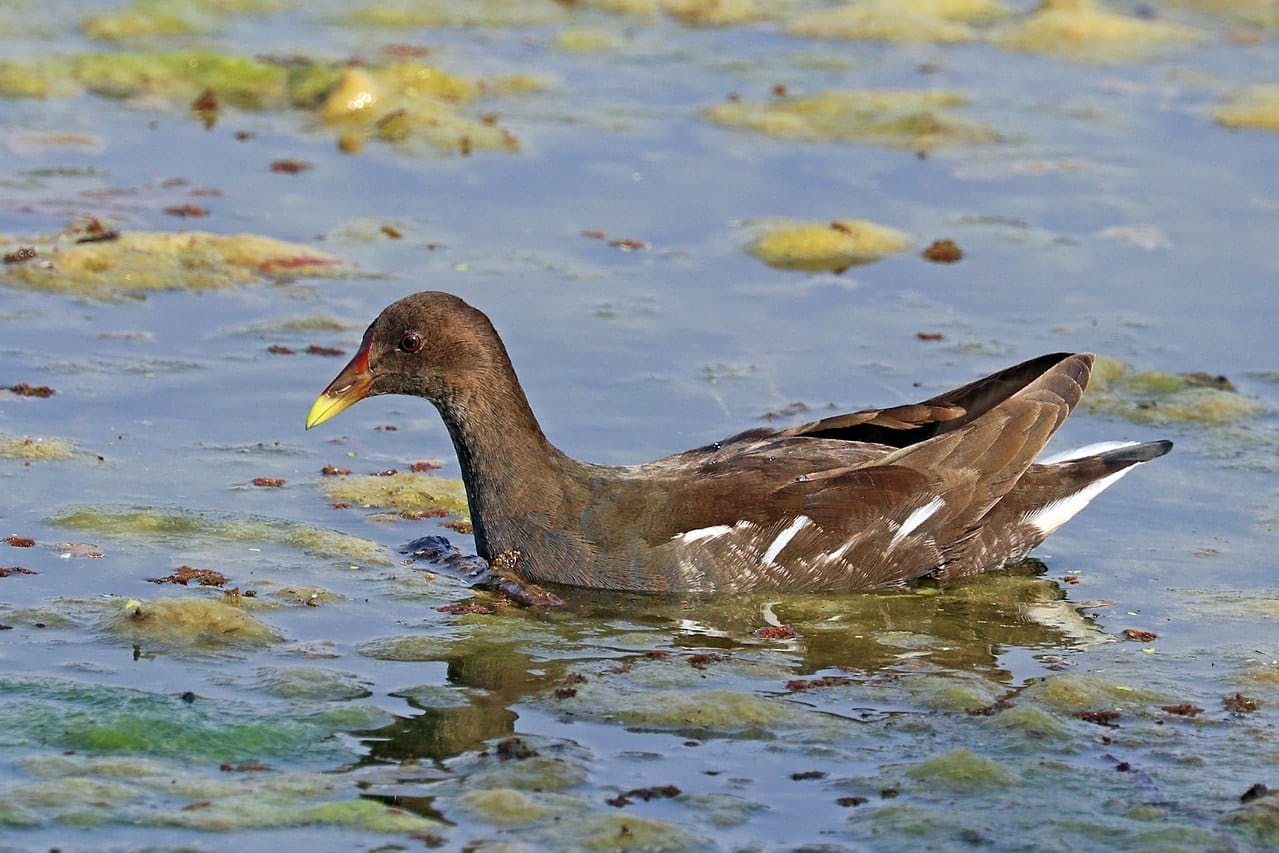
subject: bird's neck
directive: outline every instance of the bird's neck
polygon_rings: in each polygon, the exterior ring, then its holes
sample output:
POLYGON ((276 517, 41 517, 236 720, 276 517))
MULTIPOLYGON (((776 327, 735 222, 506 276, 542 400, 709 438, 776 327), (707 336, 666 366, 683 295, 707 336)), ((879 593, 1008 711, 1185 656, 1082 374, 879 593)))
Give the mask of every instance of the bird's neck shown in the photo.
POLYGON ((439 409, 452 438, 467 493, 478 553, 490 561, 505 550, 534 547, 536 543, 527 541, 533 529, 558 525, 577 486, 573 474, 581 466, 548 442, 512 369, 504 370, 495 370, 482 387, 466 394, 459 394, 439 404, 439 409))

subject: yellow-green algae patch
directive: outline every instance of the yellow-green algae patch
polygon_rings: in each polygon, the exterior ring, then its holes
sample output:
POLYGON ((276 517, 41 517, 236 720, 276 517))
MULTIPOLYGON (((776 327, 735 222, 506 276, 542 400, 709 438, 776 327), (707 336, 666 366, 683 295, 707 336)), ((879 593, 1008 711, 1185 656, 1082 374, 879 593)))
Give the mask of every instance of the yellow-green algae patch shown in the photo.
POLYGON ((278 10, 286 5, 287 0, 135 0, 129 4, 118 9, 89 16, 81 21, 81 30, 89 37, 106 41, 121 42, 146 38, 208 34, 217 28, 217 18, 224 15, 264 13, 278 10))
POLYGON ((536 821, 548 815, 551 810, 525 792, 511 788, 493 788, 484 790, 471 790, 464 793, 458 798, 457 803, 460 807, 474 816, 488 823, 499 825, 512 825, 536 821))
POLYGON ((334 20, 339 23, 352 26, 395 29, 405 29, 427 27, 516 27, 541 25, 561 20, 566 14, 562 5, 550 0, 470 0, 458 3, 453 0, 388 0, 374 5, 362 6, 343 13, 334 20))
POLYGON ((785 97, 768 102, 730 101, 707 108, 702 114, 710 121, 779 138, 811 142, 830 141, 863 142, 891 147, 927 150, 950 146, 979 144, 997 141, 1000 136, 992 129, 952 116, 945 108, 962 106, 968 102, 961 94, 939 90, 835 90, 808 96, 785 97))
POLYGON ((98 535, 117 539, 138 536, 176 542, 202 537, 228 541, 281 544, 319 557, 334 558, 372 565, 387 565, 391 562, 384 548, 371 541, 298 522, 249 516, 236 516, 180 511, 163 511, 152 509, 89 506, 68 509, 49 518, 52 524, 76 530, 90 531, 98 535))
POLYGON ((1033 12, 996 30, 992 37, 995 44, 1005 49, 1045 53, 1086 61, 1109 62, 1139 59, 1161 48, 1190 42, 1197 38, 1195 31, 1176 24, 1119 14, 1092 0, 1045 0, 1033 12))
MULTIPOLYGON (((152 756, 176 756, 185 761, 264 761, 276 756, 295 757, 305 749, 318 761, 350 756, 346 747, 330 738, 335 732, 386 724, 386 713, 367 706, 349 706, 308 713, 293 711, 264 715, 247 713, 239 702, 225 706, 198 696, 196 702, 185 702, 179 696, 37 676, 0 676, 0 728, 10 736, 63 749, 111 753, 136 753, 152 756)), ((67 761, 41 775, 96 775, 96 759, 64 756, 67 761), (72 768, 81 760, 89 762, 79 774, 72 768)), ((140 784, 154 777, 156 787, 174 790, 174 775, 141 772, 127 778, 140 784)), ((195 790, 214 788, 230 780, 221 776, 190 787, 195 790)), ((254 785, 269 789, 271 784, 260 776, 254 785)), ((110 778, 127 775, 122 770, 102 773, 110 778)), ((112 766, 124 759, 115 757, 112 766)))
POLYGON ((211 645, 228 644, 265 645, 284 639, 274 629, 242 610, 217 599, 199 597, 161 598, 145 601, 130 600, 104 621, 103 627, 110 632, 136 642, 151 641, 169 644, 196 644, 211 645))
POLYGON ((0 247, 15 245, 34 246, 38 258, 19 264, 6 265, 0 273, 0 280, 34 289, 97 298, 110 298, 159 290, 207 290, 232 288, 287 277, 328 277, 350 274, 351 268, 336 257, 302 245, 257 235, 226 235, 203 232, 121 232, 113 239, 77 242, 74 230, 55 237, 30 240, 0 234, 0 247))
POLYGON ((1216 122, 1226 127, 1255 129, 1279 132, 1279 86, 1257 86, 1245 90, 1229 97, 1213 111, 1213 117, 1216 122))
POLYGON ((464 517, 468 515, 465 489, 461 480, 411 473, 399 473, 388 476, 352 476, 326 479, 321 483, 328 498, 333 501, 345 502, 364 507, 373 507, 409 513, 442 510, 464 517))
POLYGON ((538 840, 566 849, 613 851, 682 851, 706 849, 708 844, 707 840, 672 822, 630 814, 597 813, 570 820, 557 822, 554 827, 534 836, 538 840))
POLYGON ((1226 378, 1203 373, 1171 373, 1156 371, 1136 371, 1127 363, 1100 355, 1096 361, 1083 404, 1089 410, 1118 416, 1137 423, 1160 424, 1183 422, 1220 425, 1259 415, 1267 411, 1261 403, 1238 392, 1226 378))
POLYGON ((1015 783, 1014 775, 997 762, 979 755, 966 748, 958 748, 941 754, 915 765, 907 771, 909 776, 917 780, 963 792, 974 792, 993 787, 1004 787, 1015 783))
POLYGON ((185 107, 207 90, 219 101, 250 109, 298 109, 314 113, 356 149, 367 138, 403 143, 418 141, 443 151, 519 150, 519 140, 501 125, 495 114, 466 115, 462 108, 480 98, 524 95, 546 88, 548 80, 523 74, 479 80, 455 74, 413 58, 351 67, 333 62, 302 59, 287 64, 209 51, 91 53, 25 62, 0 62, 0 96, 15 98, 65 96, 87 92, 123 99, 154 95, 185 107))
POLYGON ((853 2, 799 16, 788 24, 787 30, 793 34, 813 38, 833 38, 914 43, 922 42, 951 43, 970 41, 975 37, 972 22, 983 22, 1011 14, 1011 8, 998 0, 870 0, 870 2, 853 2))
POLYGON ((560 50, 573 53, 594 53, 618 51, 626 45, 626 38, 614 30, 599 27, 574 26, 560 30, 551 42, 552 46, 560 50))
POLYGON ((865 220, 844 219, 825 222, 811 222, 776 220, 764 224, 760 233, 748 246, 749 251, 765 263, 778 268, 813 271, 842 269, 849 266, 870 263, 888 255, 904 251, 910 247, 910 238, 903 232, 865 220))
POLYGON ((54 437, 14 437, 0 436, 0 458, 28 461, 53 461, 70 459, 82 454, 73 443, 68 440, 54 437))
POLYGON ((1226 824, 1250 832, 1259 845, 1258 849, 1273 849, 1279 845, 1279 794, 1272 793, 1257 798, 1240 806, 1227 814, 1224 819, 1226 824))
POLYGON ((1162 700, 1160 696, 1154 693, 1114 682, 1095 675, 1062 674, 1047 677, 1031 685, 1022 692, 1021 698, 1053 710, 1069 712, 1116 707, 1136 708, 1162 700))
POLYGON ((727 26, 778 18, 800 5, 796 0, 661 0, 662 11, 688 26, 727 26))
POLYGON ((577 696, 562 703, 566 707, 587 712, 593 716, 612 718, 628 725, 658 728, 736 730, 776 724, 791 719, 792 713, 784 704, 747 693, 729 690, 648 690, 632 693, 592 683, 579 686, 577 696))

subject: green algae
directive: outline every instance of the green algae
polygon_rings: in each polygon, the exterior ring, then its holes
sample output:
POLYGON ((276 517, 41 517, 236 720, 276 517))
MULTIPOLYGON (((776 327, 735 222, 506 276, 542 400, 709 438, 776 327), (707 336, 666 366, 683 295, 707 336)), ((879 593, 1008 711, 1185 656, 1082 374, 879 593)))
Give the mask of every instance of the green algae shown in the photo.
POLYGON ((623 724, 656 729, 736 731, 781 723, 790 719, 793 712, 780 702, 733 690, 647 690, 634 693, 587 682, 579 687, 576 696, 563 702, 562 707, 593 716, 615 719, 623 724))
POLYGON ((299 666, 276 666, 259 668, 255 674, 255 685, 268 694, 291 700, 304 700, 308 702, 327 701, 346 701, 370 697, 368 682, 355 673, 337 671, 321 667, 299 666))
POLYGON ((1198 36, 1196 32, 1180 25, 1119 14, 1092 0, 1044 0, 1036 10, 997 29, 992 37, 995 44, 1004 49, 1045 53, 1071 59, 1096 62, 1117 62, 1141 59, 1161 49, 1194 41, 1198 36))
POLYGON ((480 98, 522 96, 547 88, 548 80, 523 74, 481 80, 459 75, 413 58, 356 66, 301 58, 284 63, 210 51, 83 53, 60 59, 0 63, 0 95, 8 98, 69 96, 85 92, 112 98, 167 102, 185 108, 206 91, 218 101, 247 109, 301 110, 310 113, 357 149, 365 139, 378 139, 440 152, 519 151, 519 139, 499 123, 494 113, 469 116, 462 108, 480 98))
POLYGON ((1065 740, 1069 738, 1069 734, 1058 718, 1032 705, 1018 704, 1011 708, 1001 711, 992 718, 991 725, 1000 728, 1018 732, 1037 742, 1045 740, 1065 740))
POLYGON ((190 536, 237 542, 275 543, 297 549, 317 557, 346 560, 372 565, 388 565, 391 561, 383 548, 371 541, 294 521, 175 510, 167 511, 145 508, 98 506, 65 509, 49 519, 52 524, 74 530, 91 531, 105 537, 117 538, 139 536, 170 542, 179 542, 190 536))
POLYGON ((277 11, 289 5, 289 0, 135 0, 127 5, 118 9, 89 16, 82 20, 80 26, 83 33, 91 38, 113 42, 128 42, 145 39, 210 34, 219 28, 220 18, 228 15, 260 14, 277 11))
POLYGON ((785 269, 808 271, 839 270, 854 265, 871 263, 888 255, 905 251, 910 245, 910 239, 904 232, 864 220, 841 219, 828 222, 809 222, 776 220, 761 224, 761 232, 748 246, 749 251, 769 266, 785 269))
POLYGON ((542 819, 552 812, 549 808, 525 792, 511 788, 491 788, 493 789, 470 790, 462 794, 457 800, 457 805, 482 821, 492 824, 505 826, 532 822, 542 819))
POLYGON ((551 43, 556 49, 572 53, 592 53, 615 52, 624 48, 627 42, 624 36, 613 30, 600 27, 575 26, 566 28, 557 33, 551 43))
POLYGON ((1212 117, 1220 125, 1234 129, 1253 129, 1279 132, 1279 86, 1257 86, 1245 89, 1228 97, 1212 111, 1212 117))
POLYGON ((988 706, 995 700, 994 686, 986 683, 957 677, 952 673, 945 676, 927 676, 907 680, 904 685, 913 698, 924 707, 941 711, 957 711, 988 706))
POLYGON ((25 436, 21 438, 0 435, 0 458, 27 461, 57 461, 71 459, 83 454, 70 440, 52 437, 33 437, 25 436))
POLYGON ((1055 711, 1070 712, 1108 708, 1139 709, 1165 698, 1147 690, 1118 683, 1097 675, 1068 674, 1050 675, 1028 686, 1021 694, 1022 699, 1055 711))
POLYGON ((357 720, 364 725, 383 717, 380 712, 339 715, 319 713, 306 714, 256 715, 244 713, 238 706, 204 701, 184 702, 181 698, 125 688, 94 685, 37 676, 0 676, 0 723, 6 734, 64 749, 102 753, 133 753, 153 757, 172 756, 195 761, 261 761, 277 756, 293 756, 303 749, 313 750, 317 759, 344 754, 346 749, 328 738, 357 720))
POLYGON ((78 232, 72 230, 60 235, 33 239, 0 235, 0 247, 14 245, 35 246, 41 261, 7 266, 0 273, 0 281, 32 289, 99 299, 109 299, 167 290, 220 290, 287 278, 350 275, 351 269, 339 259, 308 247, 257 235, 242 234, 226 235, 195 231, 173 232, 126 231, 109 240, 79 242, 78 232))
POLYGON ((1011 14, 1011 8, 998 0, 872 0, 868 2, 848 3, 798 16, 787 24, 787 30, 793 34, 813 38, 831 38, 884 41, 900 43, 954 43, 970 41, 978 35, 971 24, 985 22, 1011 14))
POLYGON ((356 646, 356 652, 364 657, 377 660, 422 662, 444 660, 453 650, 457 642, 456 639, 434 635, 411 635, 387 637, 370 640, 356 646))
POLYGON ((373 507, 407 513, 441 510, 465 518, 469 517, 464 484, 460 480, 413 473, 399 473, 388 476, 351 476, 327 478, 320 484, 331 501, 344 502, 368 508, 373 507))
POLYGON ((335 18, 335 22, 349 26, 392 29, 413 29, 427 27, 520 27, 541 25, 562 20, 566 13, 561 5, 549 0, 470 0, 464 4, 445 0, 386 0, 375 5, 363 6, 344 12, 335 18))
POLYGON ((809 96, 779 98, 771 102, 729 101, 703 110, 703 116, 713 122, 783 139, 811 142, 832 141, 861 142, 889 147, 928 151, 943 147, 982 144, 997 141, 1000 136, 991 129, 952 116, 946 109, 964 105, 968 101, 959 94, 944 91, 886 90, 836 90, 809 96))
POLYGON ((198 597, 183 598, 160 598, 144 602, 131 600, 103 621, 104 630, 136 643, 148 642, 199 646, 242 645, 258 646, 278 642, 284 638, 273 629, 242 610, 218 599, 198 597))
POLYGON ((631 814, 604 814, 596 813, 569 821, 561 821, 551 829, 530 832, 533 839, 570 849, 621 851, 683 851, 705 848, 708 842, 693 832, 673 822, 631 814))
POLYGON ((910 777, 922 782, 960 792, 971 793, 991 788, 1002 788, 1015 784, 1016 777, 1001 764, 977 754, 966 748, 957 748, 933 757, 911 767, 907 772, 910 777))
POLYGON ((1202 373, 1168 373, 1156 371, 1135 371, 1129 364, 1100 355, 1094 367, 1088 393, 1083 400, 1084 407, 1090 411, 1113 415, 1138 423, 1152 424, 1187 423, 1222 425, 1262 414, 1266 409, 1261 403, 1240 393, 1224 378, 1202 373))

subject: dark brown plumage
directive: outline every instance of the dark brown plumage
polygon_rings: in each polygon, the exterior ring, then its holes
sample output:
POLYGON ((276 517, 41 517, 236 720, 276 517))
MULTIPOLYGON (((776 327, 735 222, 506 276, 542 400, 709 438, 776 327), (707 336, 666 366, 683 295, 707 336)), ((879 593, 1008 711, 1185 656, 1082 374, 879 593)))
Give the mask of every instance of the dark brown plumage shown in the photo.
POLYGON ((533 581, 615 590, 708 592, 755 589, 800 591, 864 589, 898 584, 925 576, 958 577, 1014 563, 1131 466, 1168 453, 1172 442, 1120 443, 1084 449, 1055 461, 1036 461, 1044 445, 1077 403, 1086 387, 1093 355, 1061 353, 1041 356, 920 403, 845 414, 782 430, 754 429, 707 446, 638 466, 613 467, 577 462, 547 441, 527 402, 500 338, 485 315, 451 294, 423 292, 391 304, 371 325, 356 356, 317 400, 306 425, 313 428, 366 396, 397 393, 425 397, 437 407, 454 442, 467 492, 479 555, 491 561, 504 553, 520 574, 533 581))

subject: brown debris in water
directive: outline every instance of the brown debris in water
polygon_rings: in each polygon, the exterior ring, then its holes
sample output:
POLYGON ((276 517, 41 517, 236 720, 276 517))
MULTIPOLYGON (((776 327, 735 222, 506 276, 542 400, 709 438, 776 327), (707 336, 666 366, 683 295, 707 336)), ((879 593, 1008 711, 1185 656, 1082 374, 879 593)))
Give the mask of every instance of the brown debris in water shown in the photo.
POLYGON ((836 799, 836 804, 842 807, 850 807, 863 805, 869 801, 868 798, 861 796, 847 796, 836 799))
POLYGON ((921 253, 924 258, 935 263, 951 264, 957 262, 963 258, 964 254, 961 248, 951 239, 937 239, 921 253))
POLYGON ((311 164, 303 161, 292 159, 280 159, 272 162, 269 167, 271 172, 285 174, 296 174, 312 168, 311 164))
POLYGON ((321 474, 325 476, 343 476, 351 474, 351 469, 332 465, 326 465, 321 470, 321 474))
POLYGON ((284 486, 286 482, 283 478, 265 477, 258 477, 251 480, 252 485, 264 488, 278 488, 284 486))
POLYGON ((1116 722, 1120 716, 1120 712, 1109 709, 1100 709, 1098 710, 1081 710, 1076 713, 1076 717, 1085 721, 1108 727, 1117 727, 1116 722))
POLYGON ((826 778, 826 772, 817 770, 795 772, 789 775, 793 781, 802 781, 826 778))
POLYGON ((283 345, 274 344, 267 347, 267 352, 278 355, 291 355, 295 354, 295 350, 283 345))
POLYGON ((36 540, 32 538, 18 536, 13 534, 4 537, 3 541, 13 547, 26 548, 36 546, 36 540))
POLYGON ((782 640, 791 639, 797 636, 796 632, 787 625, 769 625, 755 630, 754 635, 760 639, 773 640, 782 640))
POLYGON ((1121 632, 1124 638, 1141 642, 1151 642, 1158 638, 1158 634, 1148 631, 1130 628, 1126 628, 1121 632))
POLYGON ((0 567, 0 578, 8 577, 12 575, 34 575, 39 573, 21 566, 10 566, 8 567, 0 567))
POLYGON ((242 773, 253 772, 267 772, 273 770, 270 766, 264 763, 258 762, 245 762, 237 764, 222 763, 219 769, 223 772, 238 772, 242 773))
POLYGON ((11 386, 7 386, 6 390, 19 396, 28 397, 47 398, 52 396, 56 393, 54 389, 47 385, 35 386, 25 382, 21 382, 11 386))
POLYGON ((506 602, 500 599, 495 601, 481 602, 475 599, 467 602, 456 602, 444 605, 436 608, 438 612, 459 615, 491 615, 497 607, 504 606, 506 602))
POLYGON ((390 225, 385 224, 380 227, 381 234, 382 233, 390 239, 402 239, 403 235, 401 231, 390 225))
POLYGON ((844 686, 853 684, 855 679, 845 676, 824 676, 812 679, 793 679, 786 682, 786 688, 793 692, 801 692, 811 689, 833 686, 844 686))
POLYGON ((1240 802, 1245 804, 1257 799, 1271 795, 1271 789, 1266 785, 1262 783, 1255 783, 1246 791, 1240 797, 1240 802))
POLYGON ((1237 691, 1235 694, 1223 697, 1223 707, 1227 710, 1234 713, 1241 713, 1254 712, 1259 710, 1261 706, 1261 702, 1259 700, 1247 697, 1237 691))
POLYGON ((1190 703, 1180 703, 1178 704, 1161 706, 1161 710, 1171 715, 1193 717, 1203 712, 1203 708, 1194 705, 1190 703))
POLYGON ((691 655, 688 659, 689 664, 693 667, 700 670, 706 669, 709 664, 721 662, 727 659, 727 656, 719 653, 711 652, 706 653, 702 653, 691 655))
POLYGON ((939 332, 925 332, 921 331, 916 333, 916 338, 921 341, 928 342, 939 342, 944 340, 944 334, 939 332))
POLYGON ((178 205, 166 207, 163 212, 168 215, 186 218, 201 218, 209 216, 208 210, 200 206, 187 203, 189 204, 178 205))
POLYGON ((971 716, 993 716, 1014 706, 1007 698, 1001 698, 991 704, 984 706, 969 708, 965 708, 965 713, 971 716))
POLYGON ((409 464, 409 470, 414 473, 420 473, 442 469, 443 463, 429 460, 423 460, 415 462, 409 464))
POLYGON ((307 354, 322 356, 335 357, 344 355, 345 351, 338 348, 328 347, 313 344, 308 346, 306 350, 307 354))
POLYGON ((34 247, 21 247, 13 251, 5 253, 2 260, 6 264, 13 264, 22 263, 36 258, 39 255, 34 247))
POLYGON ((608 246, 620 249, 624 251, 630 251, 639 250, 647 248, 647 244, 643 241, 631 238, 626 238, 608 241, 608 246))
POLYGON ((635 797, 646 802, 655 799, 667 799, 680 796, 682 792, 678 787, 672 784, 632 789, 615 797, 604 800, 607 804, 616 808, 623 808, 633 803, 635 797))
POLYGON ((539 752, 524 742, 520 737, 509 737, 497 743, 493 749, 500 760, 521 760, 538 756, 539 752))
POLYGON ((198 581, 199 585, 204 586, 223 587, 227 582, 227 577, 214 570, 197 568, 187 565, 181 565, 169 575, 163 577, 151 579, 151 583, 162 584, 166 583, 179 584, 185 586, 192 580, 198 581))

